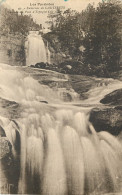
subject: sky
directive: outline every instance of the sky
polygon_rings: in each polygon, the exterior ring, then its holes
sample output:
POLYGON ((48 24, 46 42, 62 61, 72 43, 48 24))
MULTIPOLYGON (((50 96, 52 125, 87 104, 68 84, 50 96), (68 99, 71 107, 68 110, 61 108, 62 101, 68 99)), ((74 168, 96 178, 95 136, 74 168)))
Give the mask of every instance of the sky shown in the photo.
POLYGON ((48 11, 52 11, 52 9, 51 8, 55 6, 59 6, 63 7, 60 9, 64 10, 70 8, 74 10, 81 11, 86 8, 89 3, 94 3, 96 5, 100 2, 102 2, 102 0, 0 0, 0 4, 2 4, 17 11, 19 10, 17 8, 22 9, 18 11, 23 11, 26 14, 31 14, 35 21, 40 24, 40 23, 44 25, 45 25, 45 21, 47 20, 48 11), (48 6, 49 2, 50 4, 54 4, 54 6, 48 6), (48 4, 45 6, 43 6, 43 4, 48 4), (27 7, 30 8, 32 9, 27 9, 27 7), (44 9, 41 8, 44 7, 44 9), (46 10, 45 8, 46 6, 46 10), (31 13, 30 12, 31 10, 31 13))

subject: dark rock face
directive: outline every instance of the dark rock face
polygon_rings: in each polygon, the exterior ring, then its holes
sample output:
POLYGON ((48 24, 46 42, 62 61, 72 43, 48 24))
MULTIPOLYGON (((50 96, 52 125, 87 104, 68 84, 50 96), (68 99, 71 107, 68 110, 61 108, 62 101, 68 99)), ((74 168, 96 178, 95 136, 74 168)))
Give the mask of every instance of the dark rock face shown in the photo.
POLYGON ((117 135, 122 131, 122 111, 121 109, 111 108, 101 108, 103 109, 98 108, 94 108, 91 112, 90 116, 90 120, 94 126, 96 131, 98 132, 102 131, 106 131, 116 136, 117 135))
POLYGON ((118 106, 116 106, 115 109, 118 110, 122 110, 122 105, 118 106))
POLYGON ((4 99, 0 97, 0 103, 2 111, 2 116, 10 119, 14 119, 19 117, 21 112, 21 106, 17 103, 15 101, 11 101, 6 99, 4 99))
POLYGON ((117 105, 122 105, 122 89, 117 89, 119 90, 116 90, 109 94, 104 97, 100 102, 104 104, 117 105))
POLYGON ((122 130, 122 89, 118 89, 107 95, 100 101, 101 103, 106 104, 110 106, 109 108, 104 106, 104 107, 100 109, 101 108, 94 108, 91 112, 90 116, 90 120, 93 124, 97 132, 102 131, 106 131, 116 136, 117 135, 119 135, 122 130))
MULTIPOLYGON (((0 126, 0 192, 3 194, 7 194, 11 193, 12 194, 16 194, 17 192, 18 183, 20 172, 20 161, 19 157, 20 153, 20 144, 21 146, 20 139, 20 135, 18 131, 16 129, 16 139, 14 145, 11 144, 8 137, 6 137, 4 129, 0 126), (12 147, 14 147, 16 151, 16 156, 14 156, 12 151, 12 147)), ((18 124, 14 120, 10 122, 9 125, 14 128, 14 124, 16 128, 17 126, 18 128, 18 124)))
POLYGON ((35 64, 35 67, 38 68, 46 68, 46 63, 42 62, 35 64))
POLYGON ((42 103, 48 104, 48 102, 46 101, 39 101, 42 103))
POLYGON ((1 55, 1 63, 3 63, 13 65, 21 66, 25 65, 26 61, 25 50, 24 44, 25 46, 25 38, 22 34, 20 35, 21 34, 16 34, 16 35, 12 33, 10 34, 10 33, 5 35, 1 35, 0 38, 0 52, 3 52, 3 55, 1 55))
POLYGON ((0 192, 3 194, 8 194, 10 192, 8 187, 9 183, 9 173, 12 167, 13 162, 12 151, 12 146, 6 137, 0 137, 0 181, 1 179, 0 188, 0 192))
POLYGON ((14 101, 12 101, 5 99, 4 99, 0 97, 0 103, 1 103, 3 108, 8 107, 17 107, 18 105, 19 104, 14 101))
POLYGON ((4 130, 0 124, 0 137, 6 137, 5 131, 4 130))
MULTIPOLYGON (((18 185, 20 174, 20 151, 21 147, 20 130, 18 123, 14 120, 10 121, 11 120, 7 120, 10 122, 5 127, 0 126, 0 192, 3 194, 17 194, 18 185), (15 141, 13 138, 13 143, 11 139, 12 133, 13 132, 15 132, 15 141), (7 128, 11 131, 10 134, 7 134, 6 129, 7 128), (14 153, 12 152, 15 151, 14 153)), ((5 100, 3 100, 7 105, 9 107, 13 106, 14 103, 13 102, 9 102, 5 100)), ((2 124, 2 117, 1 119, 1 126, 2 124)))
POLYGON ((84 68, 82 63, 78 61, 75 61, 71 60, 69 61, 65 61, 59 64, 58 66, 60 70, 60 72, 68 74, 78 74, 78 75, 83 73, 84 72, 84 68))
POLYGON ((10 155, 11 153, 11 151, 12 147, 10 143, 6 137, 0 137, 0 160, 10 155))

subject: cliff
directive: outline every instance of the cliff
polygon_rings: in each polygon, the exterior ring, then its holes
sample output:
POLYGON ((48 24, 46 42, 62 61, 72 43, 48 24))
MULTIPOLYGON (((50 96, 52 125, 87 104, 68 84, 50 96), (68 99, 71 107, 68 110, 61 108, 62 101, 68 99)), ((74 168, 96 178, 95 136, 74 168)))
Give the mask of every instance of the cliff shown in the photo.
POLYGON ((25 47, 24 49, 25 41, 25 36, 21 34, 10 34, 6 35, 1 35, 0 38, 0 62, 3 63, 9 64, 12 65, 21 66, 25 65, 26 61, 25 54, 25 47))

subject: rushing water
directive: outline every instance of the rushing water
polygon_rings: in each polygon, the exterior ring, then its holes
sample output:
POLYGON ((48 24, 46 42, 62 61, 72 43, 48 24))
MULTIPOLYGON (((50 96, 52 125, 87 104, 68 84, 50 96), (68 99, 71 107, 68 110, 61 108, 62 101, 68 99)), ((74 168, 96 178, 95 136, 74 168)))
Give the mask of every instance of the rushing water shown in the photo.
POLYGON ((26 54, 26 63, 28 66, 33 65, 35 65, 37 63, 44 62, 44 63, 48 62, 50 65, 50 52, 48 48, 48 42, 47 45, 45 45, 41 36, 41 35, 38 34, 38 30, 37 32, 31 31, 30 30, 30 35, 29 33, 28 38, 26 44, 27 53, 26 54))
MULTIPOLYGON (((21 68, 20 72, 16 67, 12 67, 4 64, 0 64, 0 97, 19 103, 23 107, 17 119, 15 119, 14 114, 12 117, 16 123, 4 117, 0 117, 0 123, 3 127, 13 147, 12 150, 15 162, 19 154, 20 162, 20 177, 18 173, 17 193, 52 195, 98 195, 113 192, 120 192, 122 176, 122 147, 120 142, 113 136, 106 132, 97 133, 89 121, 89 115, 90 107, 86 108, 66 104, 62 99, 61 93, 57 90, 54 90, 45 85, 40 84, 21 68), (21 152, 20 155, 16 146, 17 132, 20 132, 21 148, 21 152), (50 104, 44 104, 46 100, 50 104)), ((90 102, 91 96, 93 102, 98 101, 101 96, 96 98, 97 87, 99 92, 104 89, 104 94, 107 93, 115 88, 119 88, 120 83, 116 81, 109 81, 106 91, 106 86, 97 86, 94 90, 94 96, 93 91, 89 91, 89 99, 84 101, 86 105, 86 101, 90 102)))

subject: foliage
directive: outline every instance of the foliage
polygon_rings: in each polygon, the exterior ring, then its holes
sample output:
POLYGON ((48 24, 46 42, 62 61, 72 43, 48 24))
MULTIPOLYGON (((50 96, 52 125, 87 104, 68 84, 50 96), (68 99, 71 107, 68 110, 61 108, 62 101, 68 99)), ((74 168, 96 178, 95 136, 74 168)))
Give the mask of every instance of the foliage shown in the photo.
POLYGON ((15 33, 27 34, 29 30, 39 29, 39 25, 35 23, 31 17, 31 16, 20 14, 19 14, 13 10, 11 10, 2 6, 1 5, 0 16, 0 33, 2 34, 15 33))
POLYGON ((110 2, 108 3, 100 3, 96 10, 95 11, 94 22, 87 35, 84 40, 84 43, 86 48, 84 56, 85 56, 85 62, 89 63, 93 65, 98 66, 101 64, 105 64, 108 71, 116 71, 119 67, 120 56, 121 44, 121 29, 120 24, 121 26, 122 9, 120 5, 116 2, 112 3, 110 2))
POLYGON ((63 14, 61 11, 57 10, 56 14, 50 15, 49 18, 53 18, 51 25, 51 33, 46 35, 47 39, 53 35, 57 37, 60 43, 60 50, 64 52, 69 54, 74 59, 83 63, 87 67, 91 67, 91 74, 100 70, 101 70, 102 74, 108 74, 108 72, 117 71, 120 67, 120 58, 121 52, 122 34, 121 30, 122 20, 122 8, 121 3, 115 0, 106 1, 101 3, 95 8, 93 5, 89 4, 87 8, 80 13, 75 12, 70 9, 66 10, 63 14), (79 48, 84 48, 82 50, 79 48))

